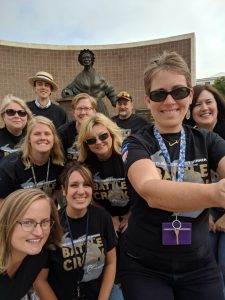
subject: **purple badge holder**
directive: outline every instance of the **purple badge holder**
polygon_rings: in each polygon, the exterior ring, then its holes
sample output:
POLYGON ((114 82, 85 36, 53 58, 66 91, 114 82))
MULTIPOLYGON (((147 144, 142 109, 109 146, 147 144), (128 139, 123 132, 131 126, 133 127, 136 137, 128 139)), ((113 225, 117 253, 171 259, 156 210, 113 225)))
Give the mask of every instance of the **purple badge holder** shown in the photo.
POLYGON ((172 222, 166 222, 162 223, 162 244, 165 245, 187 245, 191 244, 192 227, 192 223, 188 222, 180 222, 179 220, 175 220, 172 222), (178 238, 178 243, 177 241, 177 237, 175 233, 175 229, 177 229, 179 231, 178 238))

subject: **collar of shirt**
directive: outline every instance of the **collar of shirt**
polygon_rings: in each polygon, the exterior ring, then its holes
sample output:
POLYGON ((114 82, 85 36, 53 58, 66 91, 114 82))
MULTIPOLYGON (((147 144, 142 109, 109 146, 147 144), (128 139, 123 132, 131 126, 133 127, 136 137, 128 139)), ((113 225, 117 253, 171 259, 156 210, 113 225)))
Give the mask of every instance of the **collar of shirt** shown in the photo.
POLYGON ((35 100, 35 104, 38 108, 43 109, 48 109, 46 108, 50 107, 51 103, 50 99, 49 99, 47 104, 44 106, 43 106, 39 103, 37 99, 35 100))

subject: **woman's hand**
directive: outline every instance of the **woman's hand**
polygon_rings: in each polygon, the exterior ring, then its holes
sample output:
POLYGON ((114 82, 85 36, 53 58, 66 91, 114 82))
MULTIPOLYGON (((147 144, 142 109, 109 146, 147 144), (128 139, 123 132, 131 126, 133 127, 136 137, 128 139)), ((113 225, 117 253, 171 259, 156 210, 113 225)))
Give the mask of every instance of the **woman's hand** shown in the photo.
POLYGON ((127 214, 121 217, 120 226, 119 228, 121 233, 124 233, 128 226, 128 221, 131 214, 131 212, 128 212, 127 214))
POLYGON ((219 231, 225 232, 225 214, 223 214, 215 223, 216 230, 219 231))
POLYGON ((209 231, 211 231, 215 233, 216 232, 216 228, 213 216, 210 214, 209 215, 209 231))
POLYGON ((118 216, 113 216, 112 219, 113 224, 114 228, 114 229, 117 235, 117 232, 120 232, 120 221, 118 216))

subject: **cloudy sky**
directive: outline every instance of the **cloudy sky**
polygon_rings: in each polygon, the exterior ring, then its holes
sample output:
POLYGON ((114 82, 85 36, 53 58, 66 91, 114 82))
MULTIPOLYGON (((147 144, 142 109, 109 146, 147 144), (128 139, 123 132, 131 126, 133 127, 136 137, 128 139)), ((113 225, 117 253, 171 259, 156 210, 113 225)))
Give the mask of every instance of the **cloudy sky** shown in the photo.
POLYGON ((39 0, 34 1, 30 0, 0 0, 1 5, 0 16, 0 40, 4 40, 35 43, 61 45, 94 45, 115 44, 142 41, 163 38, 194 32, 196 37, 196 72, 197 78, 207 77, 221 72, 225 72, 225 0, 126 0, 39 0))

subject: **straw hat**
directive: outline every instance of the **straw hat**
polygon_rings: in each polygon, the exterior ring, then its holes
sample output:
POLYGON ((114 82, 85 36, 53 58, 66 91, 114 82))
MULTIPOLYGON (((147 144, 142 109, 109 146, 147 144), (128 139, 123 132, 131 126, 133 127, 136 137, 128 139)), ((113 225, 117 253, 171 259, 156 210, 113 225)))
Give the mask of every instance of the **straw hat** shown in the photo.
POLYGON ((28 81, 33 87, 36 80, 37 81, 44 81, 49 83, 52 87, 52 91, 57 91, 58 87, 56 83, 53 80, 53 76, 51 74, 44 71, 40 71, 36 73, 35 76, 29 78, 28 81))

